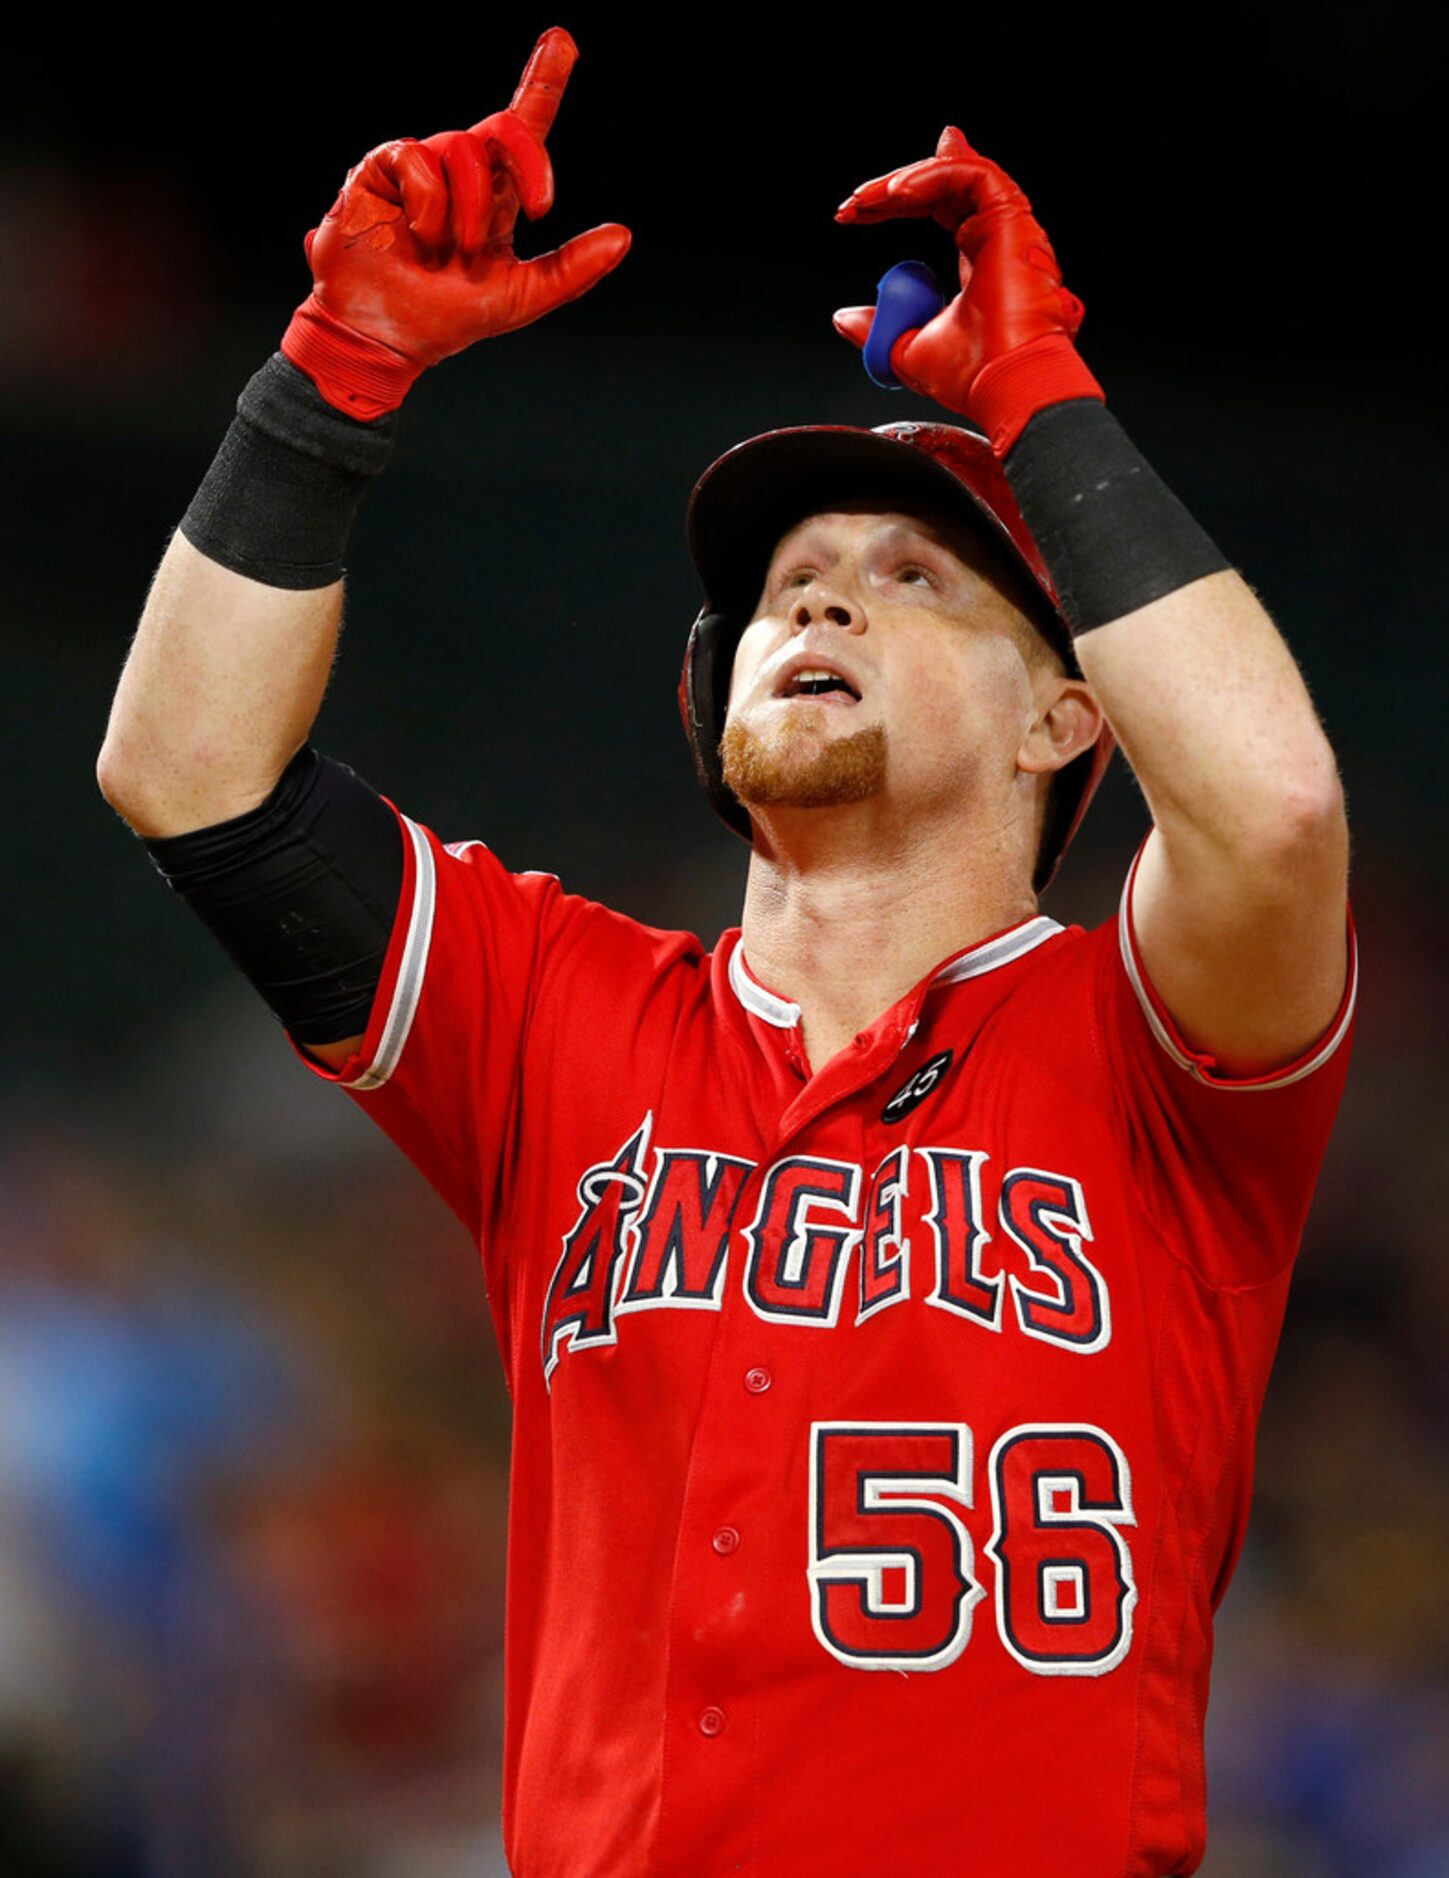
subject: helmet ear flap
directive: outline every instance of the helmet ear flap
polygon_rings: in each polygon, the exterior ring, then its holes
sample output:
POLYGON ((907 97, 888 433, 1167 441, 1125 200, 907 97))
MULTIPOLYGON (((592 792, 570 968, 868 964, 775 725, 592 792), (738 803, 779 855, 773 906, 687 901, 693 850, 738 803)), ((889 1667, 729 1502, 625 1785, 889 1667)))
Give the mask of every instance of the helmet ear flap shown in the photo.
POLYGON ((715 809, 733 830, 747 840, 753 839, 748 813, 724 781, 719 747, 726 720, 732 666, 741 628, 730 615, 705 607, 696 617, 687 642, 678 695, 681 716, 698 777, 715 809))

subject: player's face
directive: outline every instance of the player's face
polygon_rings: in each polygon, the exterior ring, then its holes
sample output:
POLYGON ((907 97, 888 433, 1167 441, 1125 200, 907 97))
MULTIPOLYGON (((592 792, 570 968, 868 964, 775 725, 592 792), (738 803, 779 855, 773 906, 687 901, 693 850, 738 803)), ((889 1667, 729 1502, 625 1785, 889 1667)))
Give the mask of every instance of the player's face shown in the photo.
POLYGON ((959 800, 974 778, 991 773, 1004 791, 1017 782, 1015 755, 1049 681, 1060 669, 1027 619, 993 580, 988 559, 966 530, 927 514, 872 508, 862 501, 807 518, 782 537, 771 560, 754 618, 743 634, 735 660, 722 753, 727 783, 750 806, 825 807, 889 793, 904 804, 959 800))

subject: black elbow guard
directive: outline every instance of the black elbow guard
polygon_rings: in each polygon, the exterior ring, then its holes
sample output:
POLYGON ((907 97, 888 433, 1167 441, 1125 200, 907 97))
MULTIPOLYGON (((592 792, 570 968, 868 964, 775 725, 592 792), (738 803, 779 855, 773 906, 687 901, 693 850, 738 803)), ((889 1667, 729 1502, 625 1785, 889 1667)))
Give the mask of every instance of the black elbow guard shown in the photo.
POLYGON ((292 1035, 303 1045, 335 1042, 365 1031, 379 982, 403 881, 402 831, 392 809, 353 770, 305 745, 291 761, 267 801, 239 817, 185 834, 144 841, 159 872, 198 914, 292 1035))

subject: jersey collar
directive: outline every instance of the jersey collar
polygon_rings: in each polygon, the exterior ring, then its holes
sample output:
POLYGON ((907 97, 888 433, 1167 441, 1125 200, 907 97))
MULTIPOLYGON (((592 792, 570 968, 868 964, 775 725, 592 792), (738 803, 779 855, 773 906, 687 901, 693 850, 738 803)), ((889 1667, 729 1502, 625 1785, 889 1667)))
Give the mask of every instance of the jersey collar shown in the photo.
MULTIPOLYGON (((1064 929, 1060 923, 1044 915, 1034 915, 980 941, 944 961, 907 996, 917 1010, 927 991, 938 985, 953 984, 991 972, 1018 959, 1064 929)), ((789 1030, 799 1025, 801 1006, 764 987, 751 973, 743 956, 742 935, 736 934, 728 963, 728 981, 743 1009, 778 1029, 789 1030)))
POLYGON ((739 1002, 747 1012, 780 1029, 793 1029, 799 1022, 802 1011, 799 1005, 768 990, 748 970, 743 957, 742 935, 737 935, 728 962, 729 983, 739 1002))
POLYGON ((932 974, 926 989, 938 984, 956 983, 989 972, 1014 961, 1064 929, 1060 923, 1040 913, 975 944, 947 961, 932 974))

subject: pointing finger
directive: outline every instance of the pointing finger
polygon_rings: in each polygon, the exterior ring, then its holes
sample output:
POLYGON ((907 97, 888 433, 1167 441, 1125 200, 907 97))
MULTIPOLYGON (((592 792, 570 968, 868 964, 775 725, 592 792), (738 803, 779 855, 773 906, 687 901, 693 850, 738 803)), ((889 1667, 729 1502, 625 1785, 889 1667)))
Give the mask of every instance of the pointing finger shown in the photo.
POLYGON ((551 128, 570 74, 578 56, 577 45, 565 28, 555 26, 548 29, 541 35, 526 65, 509 107, 542 140, 551 128))

